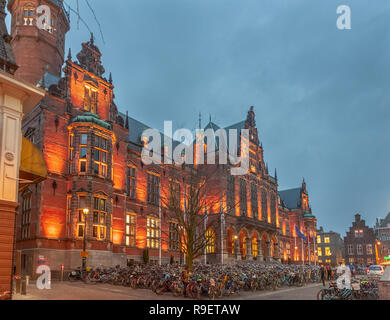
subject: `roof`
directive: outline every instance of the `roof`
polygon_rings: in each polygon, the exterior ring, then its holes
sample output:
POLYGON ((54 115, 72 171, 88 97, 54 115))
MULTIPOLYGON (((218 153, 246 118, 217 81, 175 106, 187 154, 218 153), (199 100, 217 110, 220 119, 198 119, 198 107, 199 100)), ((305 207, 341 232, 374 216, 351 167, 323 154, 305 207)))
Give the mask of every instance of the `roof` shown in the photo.
POLYGON ((5 10, 6 2, 5 0, 0 0, 0 69, 9 73, 14 74, 17 68, 16 61, 10 44, 11 38, 8 33, 5 21, 6 14, 5 10))
POLYGON ((301 199, 301 188, 294 188, 296 189, 292 189, 281 191, 279 191, 279 195, 285 206, 290 209, 294 209, 298 208, 298 204, 300 203, 301 199))
MULTIPOLYGON (((134 145, 129 147, 136 151, 140 152, 142 151, 140 147, 142 143, 141 139, 142 137, 143 132, 148 129, 154 129, 149 126, 131 117, 127 116, 128 120, 129 128, 129 134, 128 141, 134 145)), ((123 118, 125 124, 126 120, 126 115, 120 112, 119 111, 119 116, 123 118)), ((161 133, 160 131, 162 147, 164 144, 164 139, 165 135, 161 133)), ((175 148, 180 142, 173 140, 173 148, 175 148)), ((168 139, 172 139, 170 138, 168 137, 168 139)))
POLYGON ((387 228, 390 224, 390 212, 389 212, 385 219, 380 219, 379 226, 381 228, 387 228))
POLYGON ((38 84, 41 88, 43 85, 43 81, 44 79, 44 84, 45 88, 49 88, 53 85, 58 85, 59 82, 61 78, 58 76, 54 75, 49 72, 46 72, 43 76, 41 80, 40 80, 38 84))
POLYGON ((98 125, 103 128, 104 128, 108 130, 112 130, 112 125, 100 119, 98 115, 93 113, 87 112, 83 113, 83 114, 76 117, 72 120, 72 123, 94 123, 98 125))

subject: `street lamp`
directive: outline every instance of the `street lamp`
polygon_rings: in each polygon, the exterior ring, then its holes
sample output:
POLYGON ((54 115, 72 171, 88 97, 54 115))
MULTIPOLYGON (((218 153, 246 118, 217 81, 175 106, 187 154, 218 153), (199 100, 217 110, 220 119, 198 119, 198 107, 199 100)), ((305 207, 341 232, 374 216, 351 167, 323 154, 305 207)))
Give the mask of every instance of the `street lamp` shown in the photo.
POLYGON ((84 232, 83 245, 82 262, 82 271, 85 272, 86 270, 86 261, 87 257, 86 248, 86 240, 87 222, 87 216, 89 212, 89 209, 85 208, 84 210, 83 208, 84 220, 84 232))

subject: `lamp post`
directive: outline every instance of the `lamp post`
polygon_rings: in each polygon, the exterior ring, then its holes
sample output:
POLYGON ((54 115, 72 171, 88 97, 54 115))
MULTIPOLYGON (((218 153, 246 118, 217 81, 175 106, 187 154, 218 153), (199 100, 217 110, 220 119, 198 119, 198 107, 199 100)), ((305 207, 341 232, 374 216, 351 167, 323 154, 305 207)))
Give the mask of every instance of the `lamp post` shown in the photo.
POLYGON ((82 262, 82 271, 85 272, 86 270, 86 261, 87 257, 86 250, 86 241, 87 223, 87 216, 89 212, 89 209, 85 208, 84 210, 83 208, 84 220, 84 230, 83 245, 82 262))

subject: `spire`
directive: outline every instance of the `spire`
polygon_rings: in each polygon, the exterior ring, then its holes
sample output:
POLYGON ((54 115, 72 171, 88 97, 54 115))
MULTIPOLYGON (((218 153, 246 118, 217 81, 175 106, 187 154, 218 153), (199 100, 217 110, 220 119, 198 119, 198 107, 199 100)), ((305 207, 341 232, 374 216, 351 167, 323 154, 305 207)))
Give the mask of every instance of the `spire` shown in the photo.
POLYGON ((277 173, 277 169, 275 167, 275 176, 276 182, 278 180, 277 173))
POLYGON ((126 115, 125 128, 128 129, 129 129, 129 122, 128 111, 126 111, 126 115))
POLYGON ((94 36, 93 32, 91 32, 91 36, 90 41, 93 46, 94 43, 94 36))
POLYGON ((5 21, 6 13, 5 9, 7 0, 0 0, 0 49, 1 47, 0 54, 0 69, 11 74, 14 74, 18 67, 15 60, 12 48, 10 43, 11 41, 11 37, 8 32, 5 21))
POLYGON ((199 131, 201 129, 202 125, 202 116, 200 111, 199 116, 199 131))
POLYGON ((112 74, 110 71, 109 78, 109 83, 112 84, 113 83, 112 74))
POLYGON ((68 56, 68 60, 72 60, 72 56, 71 49, 69 46, 68 56))

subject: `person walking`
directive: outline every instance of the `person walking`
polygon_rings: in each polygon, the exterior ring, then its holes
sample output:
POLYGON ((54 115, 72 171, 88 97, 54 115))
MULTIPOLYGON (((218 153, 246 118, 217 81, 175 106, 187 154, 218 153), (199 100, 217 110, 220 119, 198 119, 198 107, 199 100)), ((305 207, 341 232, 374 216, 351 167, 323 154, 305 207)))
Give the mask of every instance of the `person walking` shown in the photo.
POLYGON ((323 284, 324 287, 325 285, 325 269, 323 265, 321 267, 321 280, 323 284))

